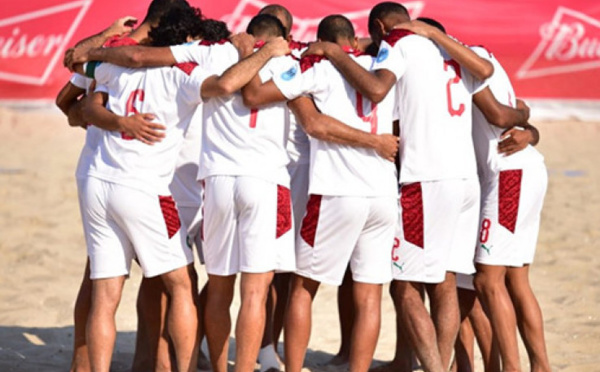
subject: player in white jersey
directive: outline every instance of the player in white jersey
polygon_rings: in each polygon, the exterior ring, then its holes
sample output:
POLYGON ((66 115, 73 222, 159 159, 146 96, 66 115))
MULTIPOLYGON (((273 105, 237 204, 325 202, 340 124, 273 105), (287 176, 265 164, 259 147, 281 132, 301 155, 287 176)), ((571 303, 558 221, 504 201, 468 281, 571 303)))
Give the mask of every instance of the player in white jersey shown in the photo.
MULTIPOLYGON (((391 271, 387 266, 397 215, 396 203, 397 191, 394 165, 371 150, 332 143, 311 138, 310 197, 307 210, 296 246, 297 268, 293 281, 285 331, 286 370, 300 371, 308 342, 309 316, 313 298, 321 282, 340 285, 349 261, 354 272, 358 330, 352 340, 356 346, 351 356, 351 367, 360 370, 368 370, 378 334, 378 322, 367 321, 366 314, 378 314, 382 283, 391 279, 391 271)), ((311 94, 320 111, 355 128, 375 134, 392 133, 392 100, 376 106, 365 100, 350 87, 327 60, 310 58, 301 59, 300 64, 275 77, 270 85, 266 83, 264 89, 271 89, 266 95, 254 93, 254 98, 269 97, 283 99, 293 99, 304 94, 311 94), (273 93, 273 84, 279 91, 273 93)), ((349 49, 357 45, 352 24, 342 16, 329 16, 320 22, 318 32, 319 38, 335 41, 349 49)), ((372 56, 356 57, 365 66, 372 65, 372 56)))
MULTIPOLYGON (((152 82, 168 88, 182 85, 192 90, 180 89, 176 91, 179 99, 200 98, 199 84, 201 84, 203 98, 232 93, 231 89, 238 89, 244 82, 249 80, 272 55, 287 51, 287 45, 272 43, 263 51, 235 66, 221 77, 210 77, 204 83, 196 78, 196 74, 189 64, 183 67, 192 74, 188 77, 181 71, 170 69, 155 69, 140 71, 115 69, 119 72, 127 72, 111 83, 115 95, 111 97, 111 109, 120 114, 146 109, 153 109, 159 119, 171 122, 171 129, 167 129, 167 138, 158 145, 142 147, 125 139, 118 133, 105 134, 102 149, 96 155, 96 161, 89 174, 106 182, 99 182, 87 187, 98 186, 95 190, 116 196, 121 203, 113 205, 114 199, 109 198, 110 206, 121 212, 126 201, 117 197, 122 194, 134 193, 132 189, 147 190, 136 196, 131 194, 129 199, 143 198, 141 194, 151 197, 168 194, 168 186, 175 163, 183 123, 175 117, 164 117, 187 108, 186 115, 190 115, 195 107, 176 102, 170 105, 163 104, 170 99, 162 89, 151 90, 152 82), (169 161, 163 162, 157 154, 162 150, 168 151, 169 161), (172 128, 174 120, 179 127, 172 128), (124 153, 118 149, 129 149, 124 153)), ((158 247, 161 239, 155 234, 153 243, 148 228, 145 234, 132 233, 142 216, 153 218, 151 213, 134 218, 117 218, 133 243, 147 277, 164 273, 163 278, 172 295, 172 309, 170 313, 170 323, 175 325, 170 330, 177 352, 179 370, 189 370, 195 335, 195 322, 185 317, 181 310, 193 310, 188 305, 194 305, 191 296, 186 303, 186 297, 178 298, 180 308, 176 308, 173 295, 173 282, 167 282, 173 276, 182 274, 180 269, 170 272, 181 264, 181 258, 172 257, 173 252, 168 254, 171 258, 155 262, 156 257, 150 253, 149 246, 158 247), (147 254, 139 250, 140 245, 149 250, 147 254), (144 239, 151 239, 144 244, 144 239)), ((92 278, 107 276, 122 280, 121 275, 127 272, 127 265, 114 268, 113 263, 105 265, 93 258, 101 243, 95 239, 93 232, 87 242, 91 247, 92 278)), ((176 240, 179 220, 175 210, 171 208, 171 214, 166 215, 169 235, 176 240)), ((184 266, 190 262, 187 248, 179 247, 185 254, 184 266)), ((190 292, 184 291, 177 294, 189 296, 190 292)), ((109 229, 120 230, 112 224, 109 229)), ((163 241, 170 240, 165 234, 163 241)), ((185 280, 178 283, 185 285, 185 280)), ((99 69, 108 68, 101 65, 99 69)), ((106 114, 97 112, 98 116, 106 114)), ((124 252, 128 252, 126 244, 124 252)))
MULTIPOLYGON (((471 95, 483 85, 457 62, 463 63, 477 72, 480 78, 485 78, 491 71, 489 64, 475 56, 459 44, 449 39, 443 49, 423 38, 395 27, 409 20, 406 9, 397 3, 381 3, 371 10, 369 28, 373 41, 382 44, 372 73, 364 70, 331 44, 316 45, 311 49, 318 53, 325 53, 361 93, 376 102, 381 101, 394 86, 398 95, 396 109, 400 119, 401 147, 401 198, 400 249, 394 250, 394 277, 401 280, 395 286, 399 308, 403 308, 402 317, 415 350, 425 369, 431 371, 444 371, 449 364, 458 325, 458 309, 453 271, 448 259, 448 250, 462 246, 462 240, 469 238, 469 231, 459 231, 464 237, 453 234, 463 220, 464 208, 477 209, 477 191, 475 162, 470 135, 470 109, 471 95), (432 319, 428 315, 420 297, 419 290, 424 287, 428 290, 432 304, 432 319), (386 41, 380 41, 387 32, 386 41)), ((472 257, 465 256, 461 264, 472 264, 472 257)), ((474 223, 465 218, 465 225, 474 223)))
MULTIPOLYGON (((506 138, 505 129, 491 124, 480 110, 475 107, 473 133, 482 192, 481 224, 475 259, 477 266, 475 285, 480 297, 488 309, 495 336, 498 340, 504 371, 520 371, 520 362, 516 332, 518 325, 530 359, 531 370, 551 371, 545 345, 542 313, 528 281, 529 267, 533 261, 539 228, 542 205, 547 186, 547 173, 542 155, 531 146, 509 156, 497 153, 496 149, 501 138, 506 138)), ((476 53, 494 64, 495 72, 489 80, 489 87, 495 98, 506 105, 515 106, 515 92, 506 73, 496 58, 483 47, 472 47, 476 53)), ((520 130, 515 128, 511 135, 518 135, 520 130)))

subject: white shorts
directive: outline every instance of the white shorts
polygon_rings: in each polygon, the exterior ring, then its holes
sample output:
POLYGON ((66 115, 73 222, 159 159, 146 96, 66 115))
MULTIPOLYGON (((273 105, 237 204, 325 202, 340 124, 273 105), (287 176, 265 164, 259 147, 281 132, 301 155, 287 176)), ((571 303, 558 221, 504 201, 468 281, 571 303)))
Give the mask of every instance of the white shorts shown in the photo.
POLYGON ((475 273, 474 259, 475 255, 474 247, 477 242, 477 238, 480 209, 480 185, 477 178, 469 180, 465 180, 466 186, 462 195, 458 194, 454 196, 457 198, 462 198, 462 205, 451 247, 450 255, 447 268, 447 271, 457 273, 469 275, 475 273))
POLYGON ((179 217, 173 199, 169 196, 156 196, 130 187, 103 181, 90 176, 83 186, 82 200, 86 226, 85 230, 91 271, 91 279, 110 278, 129 274, 132 259, 137 256, 145 277, 154 277, 185 266, 193 262, 193 252, 185 243, 185 233, 181 233, 179 217))
POLYGON ((177 206, 182 224, 186 230, 186 242, 189 248, 195 246, 201 263, 204 263, 204 259, 202 251, 202 238, 200 232, 202 221, 202 210, 200 206, 177 206))
POLYGON ((526 264, 532 264, 535 253, 540 223, 540 219, 543 202, 547 187, 548 178, 545 166, 541 165, 520 170, 511 170, 501 171, 498 176, 482 185, 482 207, 480 221, 480 225, 475 262, 487 265, 491 265, 521 267, 526 264))
POLYGON ((309 172, 310 163, 298 163, 291 161, 287 167, 290 176, 291 196, 292 200, 295 231, 295 237, 301 224, 302 219, 305 214, 307 202, 308 202, 309 172))
POLYGON ((240 176, 212 176, 205 179, 203 237, 203 250, 207 274, 225 276, 241 272, 252 273, 260 273, 274 271, 293 271, 295 267, 294 242, 291 198, 289 189, 271 182, 254 177, 240 176))
POLYGON ((424 283, 440 283, 444 281, 446 272, 449 271, 451 251, 455 241, 460 242, 468 240, 468 236, 464 237, 458 230, 465 201, 472 184, 471 180, 456 179, 406 184, 401 185, 400 196, 399 221, 396 236, 396 240, 392 256, 393 276, 395 280, 399 280, 424 283))
POLYGON ((297 274, 326 284, 340 285, 349 263, 355 282, 378 284, 389 282, 391 278, 390 256, 393 243, 395 227, 397 223, 397 202, 395 197, 351 197, 310 195, 306 214, 303 220, 296 246, 297 274))

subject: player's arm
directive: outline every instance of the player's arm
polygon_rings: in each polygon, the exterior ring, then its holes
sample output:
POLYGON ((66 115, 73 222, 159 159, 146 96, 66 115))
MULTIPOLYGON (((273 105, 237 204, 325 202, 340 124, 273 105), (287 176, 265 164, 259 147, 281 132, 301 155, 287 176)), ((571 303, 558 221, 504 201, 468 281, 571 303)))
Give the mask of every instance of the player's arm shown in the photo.
POLYGON ((257 75, 259 71, 272 57, 281 56, 289 53, 289 46, 287 41, 280 37, 270 41, 254 53, 248 55, 240 61, 228 69, 220 76, 213 76, 206 79, 201 88, 201 94, 203 99, 219 96, 227 96, 240 89, 244 86, 257 75))
POLYGON ((71 71, 78 71, 80 65, 89 61, 95 61, 108 62, 120 66, 133 68, 171 66, 177 63, 169 47, 126 46, 110 48, 94 48, 74 57, 68 66, 71 71))
POLYGON ((366 70, 352 59, 339 45, 329 42, 318 42, 316 43, 311 43, 303 55, 317 55, 326 56, 335 66, 352 86, 364 96, 374 103, 378 103, 382 101, 393 86, 397 80, 395 74, 388 70, 382 69, 371 72, 366 70))
POLYGON ((484 80, 490 77, 494 71, 493 65, 488 61, 482 58, 461 43, 450 37, 441 30, 422 21, 415 20, 403 23, 398 28, 407 29, 419 35, 429 38, 442 48, 457 62, 463 67, 467 69, 473 76, 480 80, 484 80))
POLYGON ((488 122, 501 128, 510 128, 516 125, 525 124, 529 118, 529 108, 522 100, 517 100, 517 108, 513 108, 502 104, 495 98, 488 86, 481 91, 473 95, 473 101, 475 104, 481 111, 488 122))
POLYGON ((117 19, 111 26, 97 34, 93 35, 78 42, 74 47, 67 50, 63 60, 64 67, 70 67, 73 63, 73 59, 78 59, 81 54, 85 54, 89 49, 101 47, 104 43, 112 37, 119 36, 132 31, 133 27, 137 21, 136 17, 129 16, 117 19))
POLYGON ((108 99, 107 93, 101 92, 94 92, 84 101, 83 114, 85 120, 104 130, 122 132, 142 142, 150 145, 163 139, 165 135, 163 130, 167 129, 162 125, 150 122, 156 117, 152 114, 146 114, 142 113, 124 117, 117 115, 106 109, 105 105, 108 99))
POLYGON ((379 155, 387 160, 394 162, 396 154, 398 150, 398 137, 391 134, 383 134, 377 135, 366 132, 350 127, 335 119, 319 112, 311 98, 303 96, 290 101, 288 105, 291 110, 308 135, 321 140, 351 146, 368 148, 376 150, 379 155))
POLYGON ((58 94, 55 101, 58 108, 67 116, 69 125, 74 127, 79 126, 85 128, 86 124, 83 118, 81 110, 82 106, 81 100, 79 98, 85 93, 85 89, 78 87, 70 81, 66 83, 58 94))

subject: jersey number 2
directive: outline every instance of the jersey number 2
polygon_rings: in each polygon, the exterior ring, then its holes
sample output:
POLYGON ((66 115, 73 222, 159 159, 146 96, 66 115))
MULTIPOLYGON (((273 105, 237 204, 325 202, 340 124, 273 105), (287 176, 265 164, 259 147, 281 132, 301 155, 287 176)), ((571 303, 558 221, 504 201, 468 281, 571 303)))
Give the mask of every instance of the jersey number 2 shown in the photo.
MULTIPOLYGON (((128 98, 126 105, 126 111, 125 113, 127 117, 133 114, 139 114, 139 112, 134 105, 136 101, 143 102, 145 93, 141 88, 136 90, 132 91, 128 98)), ((121 132, 122 139, 128 140, 132 140, 135 138, 130 136, 123 132, 121 132)))
POLYGON ((450 69, 450 65, 454 69, 455 75, 454 77, 449 79, 446 85, 447 101, 448 112, 449 112, 451 116, 461 116, 465 110, 465 106, 464 103, 459 103, 458 108, 454 108, 453 105, 451 91, 451 85, 460 83, 461 79, 461 70, 460 66, 456 61, 452 60, 444 60, 444 70, 447 71, 450 69))

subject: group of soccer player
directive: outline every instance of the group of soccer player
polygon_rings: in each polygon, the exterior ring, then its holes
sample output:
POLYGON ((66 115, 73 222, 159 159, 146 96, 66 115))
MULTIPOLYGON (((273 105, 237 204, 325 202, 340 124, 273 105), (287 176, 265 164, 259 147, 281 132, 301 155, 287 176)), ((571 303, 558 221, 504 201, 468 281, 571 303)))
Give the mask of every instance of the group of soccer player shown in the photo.
POLYGON ((357 40, 351 22, 341 14, 325 17, 318 26, 317 41, 307 44, 291 40, 292 16, 282 5, 267 5, 249 23, 247 33, 231 35, 224 23, 206 18, 184 0, 152 0, 145 20, 133 30, 131 17, 122 18, 106 30, 80 42, 65 54, 65 65, 75 72, 56 100, 73 125, 88 129, 76 175, 88 260, 75 308, 75 347, 71 371, 109 371, 116 336, 115 315, 133 259, 140 263, 144 276, 138 296, 138 330, 133 371, 194 371, 198 364, 199 340, 206 335, 212 371, 227 372, 232 300, 236 278, 240 273, 240 304, 235 331, 235 371, 253 371, 258 359, 262 371, 280 369, 275 349, 283 327, 285 371, 301 371, 311 332, 311 307, 320 284, 343 285, 341 300, 352 304, 339 309, 352 315, 343 317, 341 359, 352 372, 369 370, 379 336, 382 286, 391 281, 390 291, 397 313, 397 343, 395 359, 382 369, 411 371, 415 357, 425 371, 473 370, 473 332, 477 335, 486 370, 521 371, 516 331, 520 329, 533 371, 550 371, 545 345, 541 311, 528 282, 529 266, 533 261, 547 176, 542 156, 532 147, 540 139, 537 130, 527 122, 530 109, 516 97, 507 75, 492 54, 482 46, 469 48, 447 35, 441 23, 430 19, 411 21, 405 6, 390 1, 374 5, 368 20, 370 40, 357 40), (208 282, 199 296, 192 246, 206 267, 208 282))

